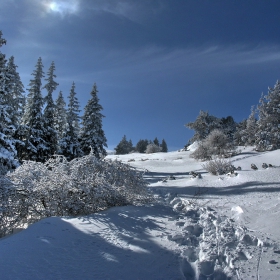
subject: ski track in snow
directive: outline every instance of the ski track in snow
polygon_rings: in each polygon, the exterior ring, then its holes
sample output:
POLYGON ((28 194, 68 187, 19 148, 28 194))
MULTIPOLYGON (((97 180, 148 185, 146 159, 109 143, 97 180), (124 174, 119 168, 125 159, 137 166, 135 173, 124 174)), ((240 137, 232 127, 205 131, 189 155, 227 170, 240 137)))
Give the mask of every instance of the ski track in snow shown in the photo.
POLYGON ((0 267, 1 279, 164 279, 215 280, 263 279, 272 280, 280 279, 280 229, 279 214, 280 210, 279 184, 280 180, 279 151, 258 154, 248 149, 232 159, 234 165, 240 164, 242 170, 235 177, 209 175, 201 167, 201 163, 190 159, 188 152, 146 155, 140 154, 120 156, 109 156, 127 162, 137 169, 146 170, 145 176, 156 199, 151 205, 117 207, 85 217, 70 218, 70 217, 45 219, 14 235, 2 239, 0 243, 0 267), (201 179, 193 178, 189 175, 189 171, 199 171, 202 175, 201 179), (274 168, 261 169, 261 162, 273 163, 274 168), (250 168, 250 163, 255 163, 260 169, 253 172, 250 168))

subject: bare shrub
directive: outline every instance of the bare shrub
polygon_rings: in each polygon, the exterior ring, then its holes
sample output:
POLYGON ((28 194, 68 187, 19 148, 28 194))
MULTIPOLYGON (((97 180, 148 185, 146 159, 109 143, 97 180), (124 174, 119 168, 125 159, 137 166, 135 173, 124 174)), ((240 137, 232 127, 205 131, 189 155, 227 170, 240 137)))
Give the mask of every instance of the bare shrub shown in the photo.
POLYGON ((151 197, 147 191, 147 185, 142 173, 125 164, 118 161, 111 161, 99 160, 92 154, 81 158, 75 159, 69 162, 62 156, 56 156, 45 163, 40 163, 31 161, 27 161, 13 172, 2 178, 0 182, 0 236, 3 236, 11 232, 13 228, 25 226, 46 217, 55 216, 69 216, 86 215, 114 206, 143 203, 150 201, 151 197))
POLYGON ((216 158, 216 159, 209 161, 204 164, 202 164, 202 167, 208 172, 214 175, 220 175, 225 174, 234 170, 234 168, 230 161, 225 159, 220 158, 216 158))

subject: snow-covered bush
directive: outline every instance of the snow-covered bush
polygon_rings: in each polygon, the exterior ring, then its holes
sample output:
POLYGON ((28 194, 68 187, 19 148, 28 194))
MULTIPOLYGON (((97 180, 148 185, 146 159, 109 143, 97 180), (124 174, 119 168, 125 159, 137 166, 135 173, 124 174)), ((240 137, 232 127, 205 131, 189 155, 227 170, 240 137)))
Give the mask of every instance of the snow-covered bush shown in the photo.
POLYGON ((190 154, 190 158, 191 157, 197 160, 207 160, 211 159, 211 154, 209 148, 204 141, 202 141, 198 143, 196 149, 190 154))
POLYGON ((225 159, 217 158, 216 159, 209 161, 202 165, 203 168, 208 172, 214 175, 220 175, 228 173, 234 170, 234 168, 230 161, 225 159))
POLYGON ((162 148, 159 146, 153 143, 149 143, 151 144, 148 144, 147 149, 146 147, 145 153, 150 154, 150 153, 154 153, 161 152, 162 148))
POLYGON ((68 162, 64 156, 55 156, 44 164, 39 162, 27 161, 13 172, 8 174, 2 179, 1 190, 0 214, 2 218, 0 222, 0 236, 4 236, 14 228, 30 224, 45 217, 54 216, 67 216, 86 215, 114 206, 142 203, 149 201, 151 197, 147 191, 146 184, 141 173, 137 171, 130 166, 117 161, 111 161, 99 160, 92 154, 68 162))
POLYGON ((212 158, 213 156, 217 156, 222 157, 230 155, 234 152, 236 148, 233 144, 233 140, 232 142, 225 133, 221 130, 216 129, 212 131, 211 131, 209 135, 202 141, 199 143, 198 147, 190 156, 198 160, 208 160, 212 158))

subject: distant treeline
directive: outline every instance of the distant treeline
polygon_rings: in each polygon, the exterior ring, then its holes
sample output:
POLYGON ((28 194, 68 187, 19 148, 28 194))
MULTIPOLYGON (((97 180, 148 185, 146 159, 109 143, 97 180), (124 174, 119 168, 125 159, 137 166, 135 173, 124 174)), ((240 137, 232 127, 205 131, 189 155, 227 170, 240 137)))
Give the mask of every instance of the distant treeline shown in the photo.
POLYGON ((153 141, 145 139, 146 140, 140 139, 137 143, 135 147, 134 148, 132 141, 127 139, 125 134, 119 144, 115 147, 115 153, 118 154, 128 154, 133 152, 146 153, 167 152, 168 150, 166 141, 163 138, 161 143, 159 143, 159 141, 156 137, 153 141))

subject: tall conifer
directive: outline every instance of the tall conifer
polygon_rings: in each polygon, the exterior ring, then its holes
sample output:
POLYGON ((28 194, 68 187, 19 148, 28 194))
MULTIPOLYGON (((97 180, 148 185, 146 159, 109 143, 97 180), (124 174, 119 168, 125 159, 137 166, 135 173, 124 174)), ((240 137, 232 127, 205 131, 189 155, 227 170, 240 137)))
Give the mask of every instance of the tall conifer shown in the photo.
POLYGON ((44 137, 48 151, 48 156, 50 156, 56 153, 57 149, 57 133, 55 127, 55 106, 52 95, 53 93, 56 89, 59 84, 53 79, 57 77, 54 73, 55 69, 55 65, 53 61, 47 73, 47 78, 45 79, 47 83, 44 87, 47 91, 47 95, 45 99, 46 105, 44 112, 44 116, 43 114, 44 120, 45 132, 44 137))
POLYGON ((67 123, 66 130, 63 137, 60 142, 59 147, 60 145, 60 150, 59 152, 63 155, 69 160, 82 156, 83 154, 82 150, 81 150, 78 136, 79 132, 79 128, 78 126, 80 117, 78 115, 80 111, 79 108, 79 104, 78 100, 76 96, 75 87, 75 83, 73 82, 70 92, 67 113, 67 123))
POLYGON ((90 153, 91 148, 96 157, 101 157, 106 156, 106 151, 104 147, 107 147, 107 140, 104 132, 102 126, 102 120, 104 116, 101 112, 103 108, 99 103, 99 99, 97 95, 98 92, 96 84, 94 83, 91 93, 91 98, 85 107, 84 112, 82 119, 81 143, 81 147, 85 155, 90 153))
POLYGON ((42 112, 43 107, 44 103, 43 98, 41 92, 42 82, 42 78, 44 77, 42 60, 40 56, 32 74, 34 78, 30 80, 25 111, 23 117, 23 124, 25 127, 25 135, 22 137, 25 142, 25 146, 24 150, 21 155, 22 159, 32 160, 44 162, 47 158, 47 148, 46 143, 44 139, 45 130, 42 112))

